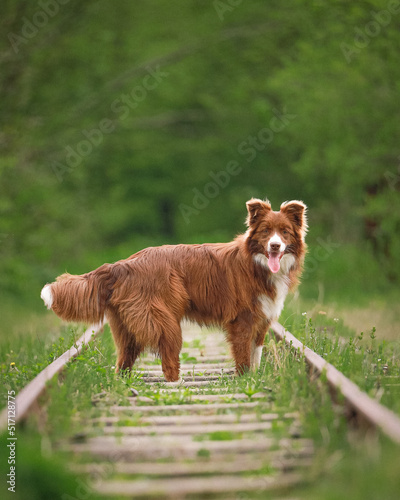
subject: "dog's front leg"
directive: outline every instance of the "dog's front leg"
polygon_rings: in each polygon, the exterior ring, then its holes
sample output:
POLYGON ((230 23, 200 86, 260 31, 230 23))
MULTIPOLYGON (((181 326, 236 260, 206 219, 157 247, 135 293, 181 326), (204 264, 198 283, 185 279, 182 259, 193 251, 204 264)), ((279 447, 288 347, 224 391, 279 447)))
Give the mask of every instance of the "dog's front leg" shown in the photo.
POLYGON ((261 360, 262 352, 262 348, 264 343, 265 337, 269 327, 270 322, 264 320, 257 329, 257 333, 255 338, 252 342, 251 351, 251 369, 256 370, 259 368, 261 360))

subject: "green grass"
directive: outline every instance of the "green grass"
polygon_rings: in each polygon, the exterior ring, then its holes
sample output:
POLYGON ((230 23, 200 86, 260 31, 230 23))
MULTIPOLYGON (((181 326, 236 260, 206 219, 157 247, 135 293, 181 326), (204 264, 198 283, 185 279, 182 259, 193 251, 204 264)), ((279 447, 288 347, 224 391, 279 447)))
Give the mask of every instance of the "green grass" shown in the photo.
POLYGON ((65 459, 53 450, 51 444, 47 441, 46 436, 33 431, 29 432, 20 429, 17 434, 16 463, 16 484, 15 493, 7 490, 9 486, 6 482, 6 475, 9 471, 6 435, 0 436, 0 497, 4 500, 54 500, 58 499, 69 500, 83 497, 79 496, 79 492, 92 493, 90 498, 95 500, 99 497, 85 488, 85 482, 78 478, 67 470, 65 459))
POLYGON ((313 319, 303 316, 301 320, 297 316, 289 329, 300 341, 336 367, 340 371, 359 386, 366 393, 400 415, 400 343, 376 339, 376 328, 372 327, 370 332, 355 334, 351 332, 338 320, 318 315, 313 319))
MULTIPOLYGON (((294 356, 282 345, 267 338, 264 358, 259 372, 232 379, 223 375, 216 383, 193 390, 187 388, 165 394, 163 384, 151 387, 135 372, 128 378, 117 377, 114 372, 115 350, 110 333, 107 327, 105 333, 91 342, 59 378, 49 382, 47 395, 42 398, 43 412, 18 428, 18 488, 16 494, 8 494, 4 480, 0 485, 0 498, 31 499, 83 498, 97 499, 88 479, 72 475, 67 471, 68 456, 60 452, 60 445, 71 438, 84 440, 89 428, 89 417, 101 415, 108 404, 125 405, 132 386, 156 404, 165 406, 190 403, 192 394, 211 394, 215 386, 222 388, 226 394, 244 392, 250 402, 255 394, 264 392, 263 407, 278 412, 299 410, 303 436, 313 438, 317 456, 305 486, 286 496, 307 500, 393 500, 398 499, 400 488, 399 470, 400 448, 383 437, 361 436, 349 429, 340 406, 333 407, 326 387, 321 378, 310 385, 304 359, 294 356)), ((364 252, 361 260, 359 250, 348 245, 343 245, 319 259, 322 253, 312 246, 308 257, 309 263, 300 288, 301 300, 287 299, 287 305, 280 321, 301 341, 326 359, 375 399, 400 415, 400 345, 396 325, 400 325, 398 288, 387 280, 371 252, 364 252), (342 320, 354 307, 358 305, 358 315, 351 323, 342 320), (364 314, 367 318, 363 333, 358 329, 354 332, 348 324, 358 325, 364 314), (379 324, 375 322, 375 309, 381 310, 383 319, 379 324), (329 314, 317 314, 321 309, 329 314), (392 333, 386 336, 389 325, 392 333), (307 317, 300 314, 307 310, 307 317)), ((61 326, 55 315, 47 313, 37 294, 31 304, 21 304, 19 297, 11 300, 3 296, 2 321, 0 328, 0 369, 2 388, 0 406, 4 407, 8 390, 19 391, 47 365, 72 345, 83 332, 83 327, 61 326)), ((181 363, 195 363, 196 358, 184 350, 204 347, 204 333, 201 338, 185 343, 181 363)), ((0 439, 0 477, 4 478, 7 471, 5 434, 0 439)), ((122 418, 126 425, 140 425, 140 403, 133 419, 131 410, 122 418)), ((273 424, 270 432, 275 436, 284 435, 288 426, 273 424)), ((208 440, 231 439, 230 431, 207 436, 208 440)), ((244 493, 238 499, 265 498, 264 492, 244 493)), ((199 459, 208 460, 207 441, 199 452, 199 459)), ((232 402, 232 398, 222 395, 221 401, 232 402)), ((226 412, 240 415, 240 400, 239 410, 226 412)))
MULTIPOLYGON (((263 392, 262 402, 272 411, 299 411, 303 429, 302 436, 314 438, 317 458, 308 478, 310 482, 295 494, 298 498, 325 500, 348 498, 359 500, 381 498, 388 500, 398 498, 398 463, 400 459, 400 449, 384 439, 357 437, 348 427, 341 407, 332 406, 328 390, 321 379, 310 385, 305 364, 301 356, 295 356, 283 345, 267 337, 265 352, 259 372, 233 378, 223 376, 214 384, 228 393, 244 392, 250 401, 255 394, 263 392)), ((35 474, 30 498, 46 498, 43 490, 48 490, 57 499, 54 487, 59 486, 59 499, 62 492, 69 491, 64 485, 71 475, 63 471, 68 457, 58 451, 61 444, 70 438, 85 439, 90 417, 100 415, 109 404, 126 405, 133 386, 141 395, 150 398, 158 405, 185 404, 191 402, 191 394, 208 394, 212 392, 212 385, 194 389, 183 388, 176 392, 163 392, 164 384, 150 387, 136 371, 124 378, 114 374, 115 350, 110 331, 106 328, 104 334, 92 340, 77 358, 69 364, 61 376, 49 382, 47 395, 42 398, 43 415, 31 418, 25 426, 18 429, 22 451, 19 458, 21 463, 20 476, 27 478, 35 474), (53 469, 54 463, 58 463, 59 479, 53 484, 46 479, 53 469), (40 466, 36 465, 38 457, 40 466)), ((286 326, 302 341, 342 371, 373 397, 378 398, 395 411, 400 412, 397 382, 400 378, 398 343, 376 340, 373 330, 362 335, 350 331, 340 322, 320 314, 311 320, 307 316, 286 314, 286 326)), ((9 340, 6 348, 0 344, 3 382, 5 389, 18 390, 46 364, 70 346, 81 334, 83 329, 65 327, 57 340, 42 342, 30 338, 9 340)), ((273 426, 270 432, 277 436, 286 434, 288 424, 273 426)), ((208 436, 208 440, 233 439, 229 431, 208 436)), ((140 406, 133 422, 131 414, 124 417, 132 425, 139 424, 140 406)), ((199 455, 207 459, 207 442, 199 455)), ((261 494, 254 493, 247 498, 263 498, 261 494)), ((222 395, 222 401, 231 399, 222 395)))
POLYGON ((42 370, 72 346, 82 333, 82 330, 74 327, 64 327, 56 334, 52 333, 43 337, 36 333, 23 335, 23 334, 12 336, 0 342, 0 371, 2 384, 6 392, 2 394, 1 406, 5 405, 5 395, 9 389, 18 392, 42 370))
POLYGON ((367 306, 372 300, 384 298, 387 303, 399 301, 399 293, 397 284, 393 279, 389 279, 390 269, 386 269, 387 260, 377 260, 377 256, 368 245, 361 247, 351 244, 337 243, 331 242, 333 246, 319 245, 315 242, 309 245, 302 277, 301 294, 304 299, 318 299, 320 285, 324 287, 324 298, 327 303, 337 303, 348 306, 362 305, 367 306))

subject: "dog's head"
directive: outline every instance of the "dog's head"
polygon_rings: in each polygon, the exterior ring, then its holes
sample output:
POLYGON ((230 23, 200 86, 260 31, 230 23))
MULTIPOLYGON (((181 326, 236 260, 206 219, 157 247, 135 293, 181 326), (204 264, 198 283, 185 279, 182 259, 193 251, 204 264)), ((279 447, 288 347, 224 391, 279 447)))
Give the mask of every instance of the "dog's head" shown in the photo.
POLYGON ((280 208, 279 212, 273 211, 269 202, 256 199, 252 199, 247 202, 248 217, 246 222, 249 228, 246 234, 248 248, 254 259, 267 265, 271 272, 276 273, 280 270, 282 258, 286 268, 291 267, 296 259, 303 257, 305 252, 305 245, 304 241, 307 228, 306 212, 307 208, 303 202, 295 200, 283 203, 280 208))

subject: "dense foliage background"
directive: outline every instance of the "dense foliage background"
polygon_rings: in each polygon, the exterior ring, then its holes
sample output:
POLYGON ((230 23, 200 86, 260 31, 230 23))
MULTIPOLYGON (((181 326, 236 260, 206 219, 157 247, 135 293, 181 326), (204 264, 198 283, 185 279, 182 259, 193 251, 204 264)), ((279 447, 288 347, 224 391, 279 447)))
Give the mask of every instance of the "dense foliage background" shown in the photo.
POLYGON ((0 45, 0 146, 0 285, 4 300, 28 301, 34 296, 34 307, 41 307, 38 296, 42 285, 62 272, 83 273, 106 262, 124 258, 145 246, 162 243, 227 241, 244 229, 245 201, 251 197, 268 197, 276 209, 286 199, 302 199, 309 207, 310 229, 310 251, 304 279, 304 294, 313 297, 324 284, 328 296, 349 297, 355 290, 373 294, 392 291, 400 276, 400 131, 399 108, 400 74, 400 1, 323 1, 159 0, 111 1, 101 0, 43 0, 37 1, 3 0, 0 45))

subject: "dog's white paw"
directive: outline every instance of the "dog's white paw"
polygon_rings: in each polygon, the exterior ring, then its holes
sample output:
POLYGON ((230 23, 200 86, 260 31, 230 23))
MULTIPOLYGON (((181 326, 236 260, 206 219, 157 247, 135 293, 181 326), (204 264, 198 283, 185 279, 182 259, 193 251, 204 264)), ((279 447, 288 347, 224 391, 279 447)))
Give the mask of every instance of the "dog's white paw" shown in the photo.
POLYGON ((250 366, 252 371, 256 371, 259 367, 261 362, 262 352, 263 346, 258 346, 253 348, 253 350, 251 354, 251 361, 250 366))

